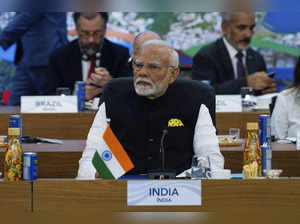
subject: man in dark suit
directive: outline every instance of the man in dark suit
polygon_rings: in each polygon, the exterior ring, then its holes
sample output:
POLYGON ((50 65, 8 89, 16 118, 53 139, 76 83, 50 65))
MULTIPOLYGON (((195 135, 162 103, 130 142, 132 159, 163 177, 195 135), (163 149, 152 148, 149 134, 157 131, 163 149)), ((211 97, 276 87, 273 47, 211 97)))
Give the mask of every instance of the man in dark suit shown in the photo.
POLYGON ((74 18, 79 38, 73 41, 66 46, 57 50, 51 55, 49 68, 49 72, 51 76, 51 92, 54 93, 57 87, 69 87, 73 92, 75 81, 86 81, 86 100, 89 100, 101 94, 103 86, 113 78, 128 76, 130 72, 128 64, 129 54, 128 49, 119 45, 115 44, 104 38, 106 31, 106 27, 108 19, 108 13, 104 12, 78 13, 74 13, 74 18))
POLYGON ((17 13, 13 20, 10 22, 0 34, 0 46, 5 49, 9 48, 12 44, 17 43, 17 49, 15 63, 17 64, 16 73, 14 77, 14 83, 9 102, 10 105, 16 105, 20 104, 20 96, 25 95, 43 95, 47 94, 47 87, 49 78, 47 75, 49 59, 51 53, 57 48, 67 44, 66 13, 32 12, 23 12, 21 13, 17 13))
POLYGON ((249 44, 254 33, 255 21, 255 17, 253 13, 243 12, 235 12, 233 13, 223 13, 222 28, 223 34, 223 38, 219 39, 215 42, 203 48, 197 53, 193 59, 192 78, 196 80, 207 80, 215 88, 216 94, 240 94, 240 88, 244 86, 250 86, 257 92, 265 93, 276 92, 276 86, 275 81, 266 74, 266 67, 264 59, 260 54, 249 47, 249 44))

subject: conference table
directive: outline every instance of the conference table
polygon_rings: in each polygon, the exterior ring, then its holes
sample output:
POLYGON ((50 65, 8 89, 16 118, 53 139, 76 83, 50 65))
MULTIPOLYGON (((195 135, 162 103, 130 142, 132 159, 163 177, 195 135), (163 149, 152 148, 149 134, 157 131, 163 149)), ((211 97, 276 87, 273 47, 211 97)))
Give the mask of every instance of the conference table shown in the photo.
MULTIPOLYGON (((300 151, 297 151, 294 144, 273 144, 273 169, 283 169, 282 178, 278 179, 246 180, 239 179, 225 180, 202 180, 202 206, 165 206, 161 207, 151 206, 131 207, 127 205, 126 197, 128 180, 109 181, 99 180, 93 181, 83 180, 79 181, 74 179, 77 175, 78 163, 85 145, 85 140, 95 115, 96 111, 85 111, 81 112, 65 114, 61 113, 55 114, 21 114, 23 121, 23 133, 33 136, 62 139, 64 144, 23 144, 23 151, 28 152, 36 152, 38 156, 38 180, 33 182, 20 182, 12 183, 0 181, 0 211, 21 211, 37 213, 62 211, 80 215, 84 211, 93 211, 140 212, 208 212, 229 209, 237 210, 241 209, 248 210, 265 208, 277 210, 299 210, 300 200, 300 151)), ((242 138, 246 136, 246 122, 256 122, 260 114, 265 114, 265 112, 225 112, 216 114, 218 134, 228 134, 229 128, 240 128, 242 138)), ((220 147, 225 159, 225 168, 231 169, 232 173, 242 173, 243 146, 236 147, 220 147)), ((0 135, 6 135, 8 126, 8 117, 12 114, 20 114, 20 107, 0 107, 0 135)), ((0 148, 0 171, 2 171, 5 148, 0 148)))
POLYGON ((176 206, 172 207, 168 206, 127 206, 127 180, 111 181, 107 180, 87 181, 63 180, 41 179, 33 183, 34 211, 54 211, 60 209, 67 211, 79 212, 83 208, 86 210, 106 210, 118 212, 123 211, 149 211, 155 211, 159 212, 168 211, 186 212, 199 211, 214 211, 219 209, 228 208, 234 209, 243 208, 256 208, 266 206, 273 208, 292 208, 300 204, 300 179, 258 180, 202 180, 202 206, 176 206), (67 207, 64 205, 72 205, 67 207))
POLYGON ((90 128, 94 118, 96 112, 91 110, 87 110, 82 112, 76 113, 30 113, 20 114, 20 107, 14 106, 0 106, 0 135, 7 135, 9 116, 14 114, 22 116, 22 128, 23 133, 31 136, 48 138, 65 139, 86 139, 90 128))
MULTIPOLYGON (((23 152, 36 152, 38 159, 38 178, 76 178, 78 167, 78 162, 82 155, 85 145, 85 140, 63 140, 63 144, 23 144, 23 152)), ((287 177, 300 177, 300 151, 296 149, 295 144, 282 144, 272 143, 272 167, 275 169, 282 169, 283 171, 282 176, 287 177)), ((243 164, 243 146, 239 146, 235 147, 221 147, 221 151, 225 159, 225 169, 231 169, 231 173, 241 173, 243 164)), ((5 152, 5 148, 0 148, 0 163, 2 167, 5 152)), ((4 168, 0 167, 0 172, 4 168)))
MULTIPOLYGON (((248 180, 237 179, 225 180, 202 180, 201 184, 202 192, 202 206, 127 206, 127 184, 129 180, 120 180, 116 181, 106 180, 75 180, 78 167, 78 163, 85 145, 85 140, 64 140, 62 144, 23 144, 23 150, 26 152, 37 152, 38 156, 38 180, 33 182, 5 182, 0 180, 0 209, 4 211, 8 210, 32 212, 35 214, 58 212, 57 211, 74 214, 84 214, 84 212, 97 212, 101 211, 118 212, 205 212, 222 211, 225 209, 249 211, 265 208, 275 211, 285 209, 289 211, 299 210, 300 206, 300 162, 300 151, 297 151, 294 144, 273 144, 273 168, 282 168, 283 172, 280 179, 270 179, 248 180)), ((231 169, 232 173, 239 173, 242 171, 243 151, 243 146, 237 147, 221 147, 221 151, 225 158, 225 168, 231 169)), ((3 160, 5 148, 0 148, 0 163, 3 164, 3 160)))
POLYGON ((0 211, 2 211, 1 216, 3 213, 3 211, 22 211, 31 212, 32 210, 32 184, 29 182, 5 182, 1 180, 0 181, 0 211))
MULTIPOLYGON (((3 214, 7 211, 14 211, 16 215, 21 211, 31 212, 39 214, 43 213, 60 212, 76 214, 84 214, 84 212, 185 212, 209 212, 227 210, 239 211, 264 210, 270 209, 279 210, 297 210, 299 213, 300 197, 300 179, 290 178, 280 178, 282 179, 243 180, 239 179, 225 180, 201 180, 201 192, 202 201, 201 206, 128 206, 127 201, 127 184, 129 180, 100 180, 90 181, 86 180, 80 181, 72 179, 39 179, 33 182, 5 182, 0 180, 0 208, 3 214)), ((194 180, 187 180, 188 182, 194 180)))
MULTIPOLYGON (((23 124, 23 134, 38 137, 62 139, 86 139, 96 113, 96 111, 88 110, 82 112, 74 113, 32 113, 20 114, 20 107, 6 106, 0 106, 0 135, 7 135, 9 115, 17 114, 22 116, 23 124)), ((259 115, 269 113, 266 111, 261 112, 220 112, 216 113, 216 127, 219 135, 224 135, 228 134, 230 128, 240 128, 240 138, 246 138, 246 122, 257 122, 259 115)))

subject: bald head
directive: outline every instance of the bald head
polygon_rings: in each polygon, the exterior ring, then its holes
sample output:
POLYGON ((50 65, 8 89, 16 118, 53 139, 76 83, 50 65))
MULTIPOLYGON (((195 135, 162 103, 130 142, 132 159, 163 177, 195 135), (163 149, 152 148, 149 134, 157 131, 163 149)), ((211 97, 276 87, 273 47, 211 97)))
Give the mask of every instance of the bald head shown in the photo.
POLYGON ((150 40, 161 40, 161 38, 157 33, 150 31, 146 31, 141 33, 136 36, 133 42, 132 57, 133 59, 137 54, 137 53, 140 49, 142 45, 146 42, 150 40))

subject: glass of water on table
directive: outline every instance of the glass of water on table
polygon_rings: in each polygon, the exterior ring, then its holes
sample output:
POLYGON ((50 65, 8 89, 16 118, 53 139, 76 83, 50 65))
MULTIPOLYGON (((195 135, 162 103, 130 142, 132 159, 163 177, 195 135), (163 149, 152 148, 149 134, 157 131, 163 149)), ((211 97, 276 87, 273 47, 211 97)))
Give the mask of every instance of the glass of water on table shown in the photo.
POLYGON ((206 179, 211 178, 211 165, 210 160, 208 156, 204 156, 194 155, 192 159, 191 172, 191 179, 206 179))

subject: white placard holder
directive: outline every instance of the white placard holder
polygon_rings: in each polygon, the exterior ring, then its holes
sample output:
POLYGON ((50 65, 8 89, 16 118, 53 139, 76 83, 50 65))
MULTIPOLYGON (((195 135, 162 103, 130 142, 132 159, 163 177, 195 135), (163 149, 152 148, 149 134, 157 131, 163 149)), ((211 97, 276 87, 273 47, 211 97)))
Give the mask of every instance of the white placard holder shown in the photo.
POLYGON ((216 112, 240 112, 242 111, 241 100, 241 95, 216 95, 216 112))
POLYGON ((202 191, 201 180, 137 180, 129 181, 127 183, 127 202, 128 206, 201 206, 202 202, 202 191))
POLYGON ((61 95, 63 96, 21 96, 21 113, 76 113, 78 112, 77 101, 77 96, 67 96, 61 95))

